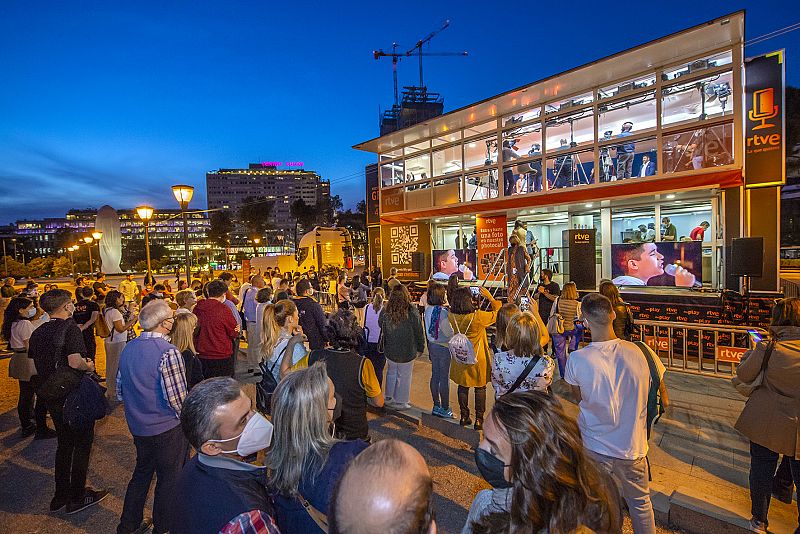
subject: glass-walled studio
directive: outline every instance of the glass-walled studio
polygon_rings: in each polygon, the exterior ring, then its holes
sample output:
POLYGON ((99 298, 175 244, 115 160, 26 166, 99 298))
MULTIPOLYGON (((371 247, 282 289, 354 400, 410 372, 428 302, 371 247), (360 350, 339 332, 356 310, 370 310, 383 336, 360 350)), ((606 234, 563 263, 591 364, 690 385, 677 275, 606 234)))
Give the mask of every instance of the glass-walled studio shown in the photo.
POLYGON ((647 73, 594 87, 574 96, 545 102, 478 124, 447 132, 379 153, 379 180, 383 195, 400 195, 404 200, 382 208, 384 212, 413 210, 523 195, 545 195, 553 191, 591 186, 599 183, 657 179, 677 174, 741 167, 734 129, 736 117, 733 92, 739 83, 739 73, 734 66, 732 50, 728 49, 647 73))
MULTIPOLYGON (((564 257, 562 247, 562 234, 566 229, 596 229, 596 279, 612 278, 611 253, 613 244, 671 241, 681 242, 698 241, 702 252, 702 271, 698 280, 708 287, 718 287, 723 275, 722 228, 722 191, 696 191, 682 193, 653 195, 634 199, 622 199, 600 203, 586 203, 507 211, 507 235, 511 235, 516 221, 523 221, 535 240, 535 270, 546 268, 554 272, 554 279, 561 284, 564 280, 564 257), (669 225, 674 226, 674 237, 670 235, 669 225)), ((432 249, 462 249, 475 248, 475 217, 470 215, 437 218, 430 220, 432 249)))

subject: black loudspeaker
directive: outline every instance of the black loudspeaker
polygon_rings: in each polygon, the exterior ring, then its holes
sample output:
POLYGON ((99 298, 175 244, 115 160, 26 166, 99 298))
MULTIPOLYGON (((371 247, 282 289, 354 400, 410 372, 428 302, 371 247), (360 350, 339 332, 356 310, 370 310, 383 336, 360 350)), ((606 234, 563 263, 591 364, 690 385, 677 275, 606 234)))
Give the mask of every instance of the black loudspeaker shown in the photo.
POLYGON ((735 276, 762 277, 763 273, 763 262, 764 242, 763 237, 749 237, 747 238, 738 238, 732 240, 730 264, 730 275, 735 276))
POLYGON ((425 260, 426 256, 424 252, 412 252, 411 255, 412 256, 411 267, 412 271, 420 273, 420 279, 425 280, 429 277, 430 273, 428 264, 425 260))

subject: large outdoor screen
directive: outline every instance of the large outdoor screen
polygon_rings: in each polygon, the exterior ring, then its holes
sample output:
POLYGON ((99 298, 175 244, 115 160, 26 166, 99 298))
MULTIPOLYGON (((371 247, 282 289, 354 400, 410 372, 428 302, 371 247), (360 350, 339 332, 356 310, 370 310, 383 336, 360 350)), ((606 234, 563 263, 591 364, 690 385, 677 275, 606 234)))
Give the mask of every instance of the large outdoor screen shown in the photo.
POLYGON ((454 249, 432 250, 432 275, 436 276, 438 272, 443 274, 438 275, 444 279, 444 275, 449 278, 454 273, 459 273, 459 279, 468 281, 475 280, 477 276, 476 263, 476 249, 466 249, 462 250, 454 249))
POLYGON ((682 242, 635 243, 612 244, 612 269, 613 283, 619 286, 663 286, 698 287, 702 285, 702 243, 698 241, 682 242))

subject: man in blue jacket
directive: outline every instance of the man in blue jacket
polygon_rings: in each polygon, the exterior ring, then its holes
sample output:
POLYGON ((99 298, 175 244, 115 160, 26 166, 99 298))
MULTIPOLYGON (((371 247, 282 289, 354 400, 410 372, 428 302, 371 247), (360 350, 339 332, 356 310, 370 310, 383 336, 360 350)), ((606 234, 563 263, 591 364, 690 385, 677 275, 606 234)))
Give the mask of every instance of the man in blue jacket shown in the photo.
MULTIPOLYGON (((616 146, 617 160, 617 180, 630 178, 632 175, 632 167, 635 154, 635 142, 629 141, 616 146)), ((621 131, 617 137, 621 139, 632 135, 633 123, 629 121, 622 123, 621 131)))

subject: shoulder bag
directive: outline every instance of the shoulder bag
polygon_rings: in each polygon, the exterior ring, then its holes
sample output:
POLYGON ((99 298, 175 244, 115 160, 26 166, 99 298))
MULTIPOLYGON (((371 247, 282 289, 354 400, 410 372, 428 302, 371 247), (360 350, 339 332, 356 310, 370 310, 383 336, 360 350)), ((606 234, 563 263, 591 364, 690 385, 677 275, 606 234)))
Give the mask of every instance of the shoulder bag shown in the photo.
POLYGON ((531 358, 530 360, 511 387, 503 395, 507 395, 517 390, 522 383, 529 375, 535 366, 541 358, 541 354, 531 358))
POLYGON ((551 309, 551 312, 546 325, 548 333, 553 334, 563 334, 565 330, 564 327, 564 320, 563 316, 558 311, 558 304, 560 297, 557 297, 555 300, 551 309))
POLYGON ((750 397, 754 391, 763 385, 768 364, 776 343, 774 339, 771 339, 765 349, 765 352, 759 372, 751 382, 743 382, 736 376, 731 379, 732 384, 739 393, 746 397, 750 397))
POLYGON ((297 495, 298 499, 301 503, 305 510, 311 518, 322 531, 327 534, 329 530, 328 520, 327 516, 317 509, 298 492, 297 495))
POLYGON ((36 368, 33 359, 29 358, 27 350, 21 349, 14 349, 14 352, 9 362, 9 366, 8 371, 9 377, 22 381, 29 381, 31 377, 37 374, 36 368))

